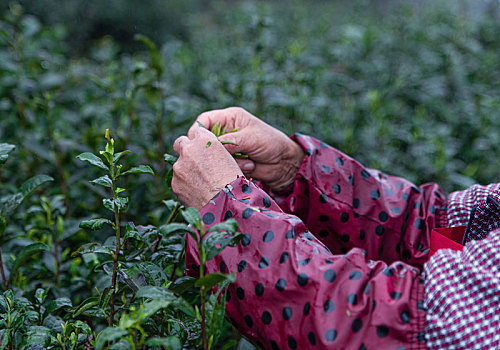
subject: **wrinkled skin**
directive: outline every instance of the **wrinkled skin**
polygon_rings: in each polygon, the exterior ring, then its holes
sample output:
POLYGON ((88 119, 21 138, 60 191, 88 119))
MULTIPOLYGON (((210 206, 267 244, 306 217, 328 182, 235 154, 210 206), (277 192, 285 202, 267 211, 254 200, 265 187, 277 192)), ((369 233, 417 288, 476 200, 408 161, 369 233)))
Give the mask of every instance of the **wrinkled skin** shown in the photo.
MULTIPOLYGON (((301 147, 280 131, 267 124, 241 108, 233 107, 227 109, 205 112, 198 117, 197 121, 209 129, 218 122, 223 126, 227 126, 228 131, 237 128, 237 132, 224 134, 218 138, 222 141, 229 141, 238 145, 225 144, 226 149, 232 154, 239 152, 248 155, 249 159, 237 159, 238 163, 245 175, 263 182, 273 190, 280 190, 292 183, 296 173, 305 155, 301 147)), ((193 125, 190 130, 195 130, 197 125, 193 125)))
POLYGON ((305 155, 301 147, 280 131, 270 126, 241 108, 234 107, 225 109, 206 112, 200 115, 190 129, 187 136, 182 136, 174 142, 174 151, 180 156, 174 167, 172 188, 184 205, 191 206, 200 209, 204 205, 227 184, 231 182, 244 173, 248 177, 261 181, 274 190, 280 190, 291 184, 305 155), (238 129, 238 131, 220 136, 220 141, 229 141, 235 144, 221 144, 213 134, 199 125, 199 122, 209 130, 218 122, 223 126, 227 126, 227 130, 238 129), (230 155, 238 152, 248 155, 249 159, 239 159, 235 161, 230 155), (212 144, 207 147, 209 140, 212 144))
POLYGON ((190 130, 189 137, 182 136, 177 139, 174 144, 174 150, 180 157, 173 167, 172 189, 177 195, 179 199, 184 205, 200 209, 226 185, 232 182, 239 176, 243 175, 236 162, 224 147, 210 131, 198 126, 190 130))

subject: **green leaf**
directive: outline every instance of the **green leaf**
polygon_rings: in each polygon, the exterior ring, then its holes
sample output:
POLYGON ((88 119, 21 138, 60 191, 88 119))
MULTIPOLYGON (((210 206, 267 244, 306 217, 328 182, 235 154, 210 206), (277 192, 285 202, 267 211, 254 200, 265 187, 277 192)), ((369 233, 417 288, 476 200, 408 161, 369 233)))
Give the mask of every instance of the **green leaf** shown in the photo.
POLYGON ((152 316, 158 312, 160 310, 168 307, 171 305, 171 301, 168 301, 164 299, 163 299, 156 298, 151 300, 144 303, 143 306, 143 317, 148 318, 152 316))
POLYGON ((88 181, 92 184, 96 185, 100 185, 106 187, 112 188, 112 181, 107 174, 104 176, 100 177, 91 181, 88 181))
POLYGON ((211 273, 196 281, 195 286, 198 287, 204 286, 207 290, 211 289, 216 285, 228 279, 228 275, 223 274, 219 273, 211 273))
POLYGON ((65 307, 71 307, 73 306, 71 300, 67 298, 57 298, 57 299, 50 301, 45 305, 46 309, 44 313, 44 317, 45 317, 50 314, 59 309, 65 307))
POLYGON ((103 245, 99 243, 87 243, 89 244, 85 244, 78 249, 74 254, 83 254, 98 253, 110 255, 114 255, 114 253, 112 249, 103 245))
POLYGON ((26 333, 26 341, 28 346, 38 345, 47 346, 49 345, 51 339, 50 335, 50 331, 51 330, 46 327, 40 326, 31 326, 26 333))
POLYGON ((113 223, 110 220, 102 218, 96 218, 98 219, 94 219, 86 220, 82 221, 79 226, 80 228, 93 230, 93 231, 101 229, 105 223, 111 225, 112 227, 113 223))
POLYGON ((159 347, 161 346, 165 348, 165 350, 178 350, 182 349, 182 345, 180 339, 174 336, 170 336, 165 338, 155 337, 148 339, 145 343, 146 346, 151 347, 159 347))
POLYGON ((95 308, 99 305, 99 298, 97 297, 90 297, 83 301, 73 312, 73 317, 77 317, 81 314, 88 310, 95 308))
POLYGON ((152 170, 150 166, 146 165, 141 165, 132 168, 127 171, 122 173, 120 176, 130 174, 149 174, 154 176, 155 175, 153 170, 152 170))
POLYGON ((163 62, 160 54, 159 51, 154 43, 147 37, 141 34, 135 34, 134 39, 141 42, 149 49, 151 57, 151 65, 157 72, 157 76, 161 76, 163 72, 163 62))
POLYGON ((84 152, 77 156, 81 161, 83 161, 87 162, 92 165, 105 170, 109 170, 108 166, 106 166, 100 158, 93 154, 89 152, 84 152))
POLYGON ((125 211, 127 207, 128 203, 128 197, 118 197, 114 199, 103 199, 103 203, 104 207, 105 207, 112 212, 114 212, 115 205, 117 207, 119 211, 125 211))
POLYGON ((6 219, 2 216, 0 214, 0 238, 1 236, 4 232, 6 228, 7 224, 7 223, 6 219))
POLYGON ((213 337, 212 343, 215 344, 222 333, 225 309, 225 305, 226 293, 223 293, 220 302, 217 295, 213 294, 209 296, 209 300, 206 304, 207 324, 207 333, 209 339, 213 337))
POLYGON ((186 221, 187 222, 192 225, 197 229, 199 230, 201 220, 201 216, 198 210, 192 207, 189 207, 181 211, 182 215, 186 221))
POLYGON ((4 215, 8 215, 12 213, 22 202, 25 198, 29 195, 39 186, 44 183, 49 181, 53 181, 52 177, 44 175, 37 175, 24 182, 19 189, 19 192, 15 194, 8 197, 0 211, 4 215))
POLYGON ((103 330, 99 335, 95 344, 96 350, 104 349, 103 348, 107 342, 115 341, 128 334, 126 331, 122 331, 119 327, 108 327, 103 330))
POLYGON ((178 157, 173 155, 171 155, 167 153, 165 153, 164 156, 165 161, 171 165, 175 164, 175 163, 178 159, 178 157))
POLYGON ((233 247, 237 245, 244 235, 240 233, 232 234, 226 232, 220 232, 211 232, 203 241, 204 248, 206 253, 206 262, 218 254, 229 245, 233 247))
POLYGON ((131 153, 131 151, 127 150, 114 154, 113 159, 113 163, 115 163, 115 164, 124 156, 131 153))
POLYGON ((226 231, 229 233, 233 233, 237 231, 238 229, 238 225, 237 221, 233 218, 231 218, 223 222, 210 227, 208 231, 226 231))
POLYGON ((4 143, 0 143, 0 165, 5 163, 6 162, 8 158, 8 154, 13 150, 15 149, 15 146, 10 144, 4 143))
POLYGON ((153 299, 161 299, 172 302, 173 306, 183 312, 190 317, 195 317, 196 314, 194 308, 190 304, 190 303, 181 297, 177 296, 171 291, 167 289, 161 287, 153 286, 143 286, 136 292, 135 296, 139 298, 139 297, 143 297, 153 299))
POLYGON ((39 304, 43 304, 47 296, 49 289, 38 288, 35 293, 35 298, 39 304))
POLYGON ((184 276, 175 280, 169 287, 169 289, 181 295, 182 295, 189 290, 195 287, 196 279, 190 276, 184 276))
POLYGON ((179 223, 172 223, 170 224, 161 226, 158 231, 164 236, 168 236, 174 233, 179 232, 185 232, 194 233, 193 229, 188 226, 187 224, 179 223))
POLYGON ((33 255, 48 250, 48 246, 42 243, 34 243, 29 245, 22 248, 20 252, 16 255, 16 259, 11 270, 10 279, 9 277, 9 282, 11 282, 16 274, 18 269, 33 255))

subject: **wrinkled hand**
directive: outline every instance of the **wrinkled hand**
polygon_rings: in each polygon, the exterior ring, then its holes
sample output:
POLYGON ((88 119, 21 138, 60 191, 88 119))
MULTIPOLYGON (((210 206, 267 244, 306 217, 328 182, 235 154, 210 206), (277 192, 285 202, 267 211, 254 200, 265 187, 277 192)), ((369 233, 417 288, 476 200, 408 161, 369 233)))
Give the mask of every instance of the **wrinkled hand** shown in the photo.
POLYGON ((174 144, 174 151, 180 156, 173 168, 172 188, 183 205, 200 209, 206 204, 225 186, 235 180, 238 175, 243 175, 236 162, 223 146, 212 133, 199 126, 191 129, 188 137, 182 136, 177 139, 174 144))
MULTIPOLYGON (((241 108, 234 107, 225 109, 206 112, 200 115, 196 120, 210 130, 218 121, 222 127, 227 126, 228 131, 237 128, 236 132, 224 134, 219 137, 219 141, 230 141, 237 145, 225 144, 226 149, 232 154, 239 152, 248 155, 249 159, 237 159, 238 164, 245 175, 263 182, 272 189, 279 190, 284 188, 293 182, 298 169, 305 155, 301 147, 280 131, 272 127, 241 108)), ((200 126, 196 122, 189 131, 188 136, 200 126)))

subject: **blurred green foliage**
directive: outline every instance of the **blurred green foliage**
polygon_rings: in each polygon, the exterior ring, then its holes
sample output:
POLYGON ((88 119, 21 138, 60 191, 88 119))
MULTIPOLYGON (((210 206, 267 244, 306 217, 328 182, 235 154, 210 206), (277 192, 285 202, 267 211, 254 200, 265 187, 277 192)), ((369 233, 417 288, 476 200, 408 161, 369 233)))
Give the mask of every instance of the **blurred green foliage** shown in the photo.
MULTIPOLYGON (((500 10, 496 1, 417 2, 400 5, 396 2, 339 1, 335 2, 310 1, 274 2, 184 1, 110 2, 66 1, 23 1, 27 12, 19 5, 4 6, 0 27, 0 144, 8 144, 9 159, 0 170, 0 208, 26 179, 44 173, 55 180, 43 186, 45 197, 33 196, 23 201, 9 219, 0 243, 7 268, 15 263, 15 254, 31 244, 46 244, 60 250, 60 282, 53 284, 54 257, 45 252, 42 259, 27 260, 26 266, 19 266, 13 283, 17 297, 31 297, 38 287, 50 287, 53 301, 64 298, 59 314, 66 306, 76 305, 109 287, 109 275, 95 271, 98 259, 71 256, 83 243, 102 242, 113 230, 89 232, 79 229, 79 221, 106 215, 100 199, 106 195, 103 189, 88 182, 101 174, 75 159, 82 152, 96 153, 103 145, 103 129, 113 129, 117 150, 131 149, 132 154, 122 160, 126 169, 138 164, 150 164, 156 175, 154 179, 141 175, 127 180, 128 211, 119 218, 125 223, 131 220, 156 227, 163 225, 175 209, 174 198, 164 179, 169 167, 164 160, 175 138, 185 133, 197 115, 206 110, 239 105, 288 133, 298 132, 313 135, 374 168, 405 177, 417 183, 436 181, 448 192, 474 184, 498 181, 500 153, 495 151, 500 139, 500 10)), ((170 283, 182 275, 182 235, 178 235, 172 248, 164 241, 168 262, 163 263, 170 283)), ((226 322, 221 343, 238 338, 226 322)), ((77 325, 83 340, 91 331, 77 325)), ((47 317, 54 324, 65 315, 47 317)), ((191 296, 188 300, 196 305, 199 300, 191 296)), ((241 340, 240 348, 252 347, 241 340)), ((99 323, 92 331, 101 331, 99 323)))

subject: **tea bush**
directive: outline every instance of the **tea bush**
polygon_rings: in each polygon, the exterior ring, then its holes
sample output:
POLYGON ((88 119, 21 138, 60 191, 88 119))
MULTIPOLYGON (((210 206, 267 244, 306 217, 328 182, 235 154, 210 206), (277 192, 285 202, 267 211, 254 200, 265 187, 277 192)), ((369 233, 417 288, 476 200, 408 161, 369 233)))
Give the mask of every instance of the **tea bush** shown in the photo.
MULTIPOLYGON (((13 3, 0 20, 0 279, 0 349, 99 349, 192 348, 253 349, 224 318, 224 288, 236 275, 204 274, 201 268, 199 279, 183 276, 185 233, 192 234, 209 260, 217 252, 214 240, 200 239, 207 234, 195 210, 180 206, 170 189, 172 142, 188 128, 200 112, 238 104, 289 134, 296 131, 316 136, 371 166, 418 182, 437 181, 449 192, 476 183, 498 181, 500 113, 499 12, 497 2, 439 2, 376 8, 364 2, 240 2, 212 1, 207 9, 184 15, 186 39, 153 43, 148 37, 137 34, 134 39, 140 50, 124 53, 120 44, 108 35, 92 43, 85 55, 75 55, 69 43, 74 39, 63 24, 48 26, 13 3)), ((238 244, 237 223, 230 221, 212 229, 222 246, 238 244)))

